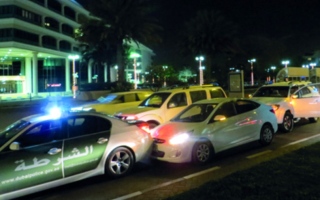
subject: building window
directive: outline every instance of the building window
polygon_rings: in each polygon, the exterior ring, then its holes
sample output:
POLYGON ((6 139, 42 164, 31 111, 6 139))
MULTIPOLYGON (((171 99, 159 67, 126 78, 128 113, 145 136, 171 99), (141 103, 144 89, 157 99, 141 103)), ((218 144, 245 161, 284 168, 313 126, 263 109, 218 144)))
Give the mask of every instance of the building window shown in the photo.
POLYGON ((66 17, 71 19, 75 21, 76 19, 76 15, 75 11, 70 8, 66 6, 64 9, 64 13, 66 17))
POLYGON ((61 4, 56 0, 48 0, 48 8, 53 11, 58 13, 61 14, 61 4))
POLYGON ((63 24, 62 27, 62 33, 63 33, 69 36, 73 36, 74 35, 74 31, 73 27, 70 26, 66 24, 63 24))
POLYGON ((59 22, 52 18, 48 17, 46 17, 44 22, 44 26, 49 29, 59 32, 59 22))
POLYGON ((52 37, 48 36, 43 36, 42 39, 42 43, 43 47, 44 47, 52 49, 57 49, 56 43, 56 39, 52 37))
POLYGON ((59 47, 60 45, 60 50, 66 52, 71 52, 71 44, 69 42, 65 41, 61 41, 59 47))

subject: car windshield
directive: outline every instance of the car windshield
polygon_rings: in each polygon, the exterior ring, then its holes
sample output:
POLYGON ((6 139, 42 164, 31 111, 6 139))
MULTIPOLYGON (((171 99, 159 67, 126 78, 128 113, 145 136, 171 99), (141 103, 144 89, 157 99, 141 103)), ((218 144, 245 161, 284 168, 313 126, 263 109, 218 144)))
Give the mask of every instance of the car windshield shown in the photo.
POLYGON ((170 121, 174 122, 200 122, 205 121, 214 110, 217 106, 219 104, 215 104, 209 103, 211 104, 194 104, 188 107, 177 116, 170 121))
POLYGON ((162 105, 164 103, 171 93, 167 92, 158 92, 160 93, 155 93, 150 96, 142 102, 139 106, 149 107, 153 107, 160 108, 162 105))
POLYGON ((105 103, 110 102, 114 100, 119 96, 114 94, 113 94, 109 94, 105 97, 101 97, 96 100, 101 103, 105 103))
POLYGON ((30 125, 30 122, 24 120, 20 120, 10 125, 0 132, 0 148, 3 145, 17 134, 23 129, 29 125, 30 125))
POLYGON ((288 97, 289 93, 289 86, 277 86, 273 87, 269 86, 267 87, 262 87, 257 91, 254 93, 253 97, 278 97, 282 98, 284 97, 288 97))

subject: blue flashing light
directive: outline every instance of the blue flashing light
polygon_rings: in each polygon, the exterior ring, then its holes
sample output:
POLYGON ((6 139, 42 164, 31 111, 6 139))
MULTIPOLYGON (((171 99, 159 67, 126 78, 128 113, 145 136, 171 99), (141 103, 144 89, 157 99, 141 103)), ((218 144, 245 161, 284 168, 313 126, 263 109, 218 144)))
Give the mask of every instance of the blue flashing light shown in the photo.
POLYGON ((54 108, 50 108, 49 111, 49 115, 53 118, 57 118, 61 117, 62 112, 60 108, 56 107, 52 107, 54 108))

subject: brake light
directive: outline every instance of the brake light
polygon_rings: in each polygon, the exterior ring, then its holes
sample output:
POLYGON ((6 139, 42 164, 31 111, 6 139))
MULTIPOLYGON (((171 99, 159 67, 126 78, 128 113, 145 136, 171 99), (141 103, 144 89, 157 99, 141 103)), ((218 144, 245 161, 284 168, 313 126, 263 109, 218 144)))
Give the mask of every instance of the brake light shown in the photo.
POLYGON ((141 129, 147 132, 147 133, 151 133, 150 132, 149 124, 146 122, 141 122, 137 123, 137 126, 141 129))

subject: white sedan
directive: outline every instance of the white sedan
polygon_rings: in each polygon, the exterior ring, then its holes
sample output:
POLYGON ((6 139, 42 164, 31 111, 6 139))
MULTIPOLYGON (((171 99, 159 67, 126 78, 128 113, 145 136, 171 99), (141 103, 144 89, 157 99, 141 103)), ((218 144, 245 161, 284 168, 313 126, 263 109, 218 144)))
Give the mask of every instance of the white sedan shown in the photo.
POLYGON ((36 115, 24 118, 11 125, 0 133, 0 160, 1 164, 0 175, 0 199, 11 199, 46 189, 77 181, 97 175, 106 174, 112 177, 118 177, 123 176, 129 173, 136 162, 148 161, 152 145, 152 139, 149 134, 143 128, 148 128, 148 124, 144 122, 142 123, 130 124, 110 116, 92 112, 83 112, 64 115, 60 117, 49 115, 36 115))
POLYGON ((154 139, 154 143, 152 153, 152 158, 158 160, 176 163, 191 162, 199 164, 204 164, 208 162, 212 159, 214 154, 235 147, 254 141, 258 141, 263 145, 268 145, 272 142, 274 135, 278 128, 276 116, 271 106, 259 103, 253 100, 236 98, 219 98, 215 99, 198 101, 189 106, 179 114, 168 122, 156 128, 151 134, 154 139))

